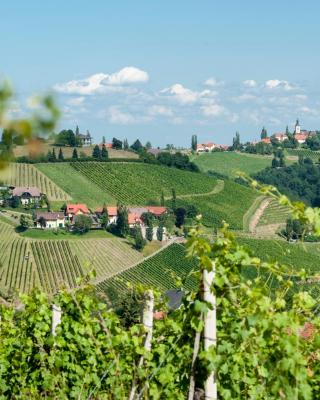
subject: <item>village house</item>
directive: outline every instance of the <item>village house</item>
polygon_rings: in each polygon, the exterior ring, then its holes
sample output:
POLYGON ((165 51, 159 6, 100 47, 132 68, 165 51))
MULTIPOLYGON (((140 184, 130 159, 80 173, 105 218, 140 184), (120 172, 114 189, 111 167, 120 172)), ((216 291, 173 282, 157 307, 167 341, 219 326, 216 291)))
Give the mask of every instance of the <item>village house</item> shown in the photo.
POLYGON ((217 145, 212 142, 207 143, 199 144, 197 146, 197 151, 198 153, 205 152, 209 152, 213 150, 217 145))
POLYGON ((91 213, 86 205, 87 204, 68 204, 66 210, 66 219, 71 222, 73 222, 74 217, 80 215, 85 214, 83 215, 88 215, 91 213))
POLYGON ((54 229, 64 228, 65 226, 65 217, 63 212, 37 212, 36 215, 35 224, 37 228, 54 229))
POLYGON ((26 205, 28 204, 35 203, 33 204, 39 203, 44 194, 36 187, 14 187, 12 191, 12 196, 14 197, 18 197, 20 200, 22 205, 26 205))
POLYGON ((92 144, 92 138, 88 130, 87 130, 86 134, 84 134, 76 133, 76 136, 79 141, 80 141, 82 146, 91 146, 92 144))

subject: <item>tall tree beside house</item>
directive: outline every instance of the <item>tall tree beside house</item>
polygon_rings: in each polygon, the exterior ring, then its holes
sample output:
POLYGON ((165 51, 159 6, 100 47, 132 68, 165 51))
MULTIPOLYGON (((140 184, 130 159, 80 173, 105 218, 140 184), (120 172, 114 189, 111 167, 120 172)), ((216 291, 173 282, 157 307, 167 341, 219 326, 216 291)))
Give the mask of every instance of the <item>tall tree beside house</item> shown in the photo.
POLYGON ((289 135, 290 133, 288 126, 287 124, 286 128, 286 132, 285 130, 286 135, 289 135))
POLYGON ((103 160, 107 160, 108 158, 108 152, 106 148, 105 144, 102 144, 101 155, 101 159, 103 160))
POLYGON ((95 159, 101 159, 101 153, 100 149, 98 145, 95 145, 94 149, 93 150, 92 157, 95 159))
POLYGON ((21 204, 20 198, 17 196, 13 196, 11 202, 11 207, 14 208, 18 208, 21 204))
POLYGON ((106 143, 106 139, 104 135, 102 138, 102 144, 105 144, 106 143))
POLYGON ((74 221, 74 229, 77 233, 81 233, 82 234, 89 231, 92 225, 92 221, 90 217, 87 215, 76 215, 74 221))
POLYGON ((236 134, 234 138, 233 137, 233 141, 232 150, 240 150, 242 146, 241 145, 240 136, 239 132, 236 132, 236 134))
POLYGON ((150 141, 147 141, 145 147, 147 150, 152 148, 152 145, 150 141))
POLYGON ((125 237, 129 234, 129 230, 128 213, 128 209, 123 205, 119 204, 117 208, 117 218, 116 227, 117 231, 120 236, 125 237))
POLYGON ((55 148, 53 148, 52 153, 52 160, 53 162, 57 161, 56 153, 55 152, 55 148))
POLYGON ((157 229, 157 239, 158 241, 162 241, 163 240, 164 226, 164 222, 161 220, 160 219, 159 225, 157 229))
POLYGON ((153 239, 153 219, 150 218, 148 221, 148 222, 146 230, 146 239, 151 242, 153 239))
POLYGON ((178 207, 180 208, 175 209, 175 213, 176 219, 175 225, 179 228, 181 228, 183 225, 185 221, 186 211, 183 207, 178 207))
POLYGON ((131 145, 131 149, 132 149, 137 152, 141 151, 144 148, 139 139, 138 139, 131 145))
POLYGON ((114 137, 112 140, 112 148, 117 150, 121 150, 123 145, 122 141, 114 137))
POLYGON ((78 136, 80 135, 80 133, 78 125, 77 124, 75 131, 75 135, 78 136))
POLYGON ((58 157, 59 161, 64 161, 64 156, 63 155, 62 148, 59 149, 59 153, 58 157))
POLYGON ((44 217, 40 217, 38 221, 39 224, 42 229, 44 229, 46 226, 46 221, 44 217))
POLYGON ((128 150, 129 148, 128 140, 125 138, 123 142, 123 148, 124 150, 128 150))
POLYGON ((197 135, 192 135, 191 142, 191 149, 194 151, 198 150, 197 149, 197 135))
POLYGON ((160 206, 163 206, 161 207, 165 206, 165 200, 164 193, 162 190, 160 198, 160 206))
POLYGON ((143 250, 146 244, 146 240, 144 239, 142 234, 141 227, 137 225, 134 229, 134 235, 135 245, 135 249, 139 251, 143 250))
POLYGON ((102 211, 101 220, 101 226, 105 229, 107 228, 109 220, 108 210, 106 204, 104 203, 102 211))
POLYGON ((266 131, 265 127, 263 127, 261 133, 261 139, 266 139, 268 137, 267 130, 266 131))
POLYGON ((76 148, 74 148, 73 151, 72 155, 72 159, 78 159, 78 153, 76 148))

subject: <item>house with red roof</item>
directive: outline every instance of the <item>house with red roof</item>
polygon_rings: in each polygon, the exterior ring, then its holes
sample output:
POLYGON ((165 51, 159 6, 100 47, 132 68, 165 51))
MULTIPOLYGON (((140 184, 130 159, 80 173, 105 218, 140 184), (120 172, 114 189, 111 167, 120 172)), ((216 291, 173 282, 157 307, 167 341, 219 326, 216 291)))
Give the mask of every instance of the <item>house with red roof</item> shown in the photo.
POLYGON ((197 147, 197 151, 198 153, 205 152, 209 152, 213 150, 217 145, 216 144, 212 142, 209 142, 207 143, 198 144, 197 147))
POLYGON ((66 217, 69 221, 73 221, 74 217, 78 215, 89 215, 90 213, 90 212, 86 204, 68 204, 66 210, 66 217))

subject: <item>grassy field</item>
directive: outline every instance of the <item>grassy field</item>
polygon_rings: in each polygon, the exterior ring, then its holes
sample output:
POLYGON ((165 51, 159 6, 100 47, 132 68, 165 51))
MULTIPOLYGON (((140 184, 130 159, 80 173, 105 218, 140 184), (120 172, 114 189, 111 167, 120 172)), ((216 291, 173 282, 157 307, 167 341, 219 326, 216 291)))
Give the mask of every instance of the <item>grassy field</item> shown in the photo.
MULTIPOLYGON (((102 206, 104 202, 108 204, 116 204, 116 200, 107 191, 103 191, 93 182, 84 175, 80 173, 68 163, 46 163, 44 164, 37 164, 37 168, 51 179, 67 192, 73 201, 87 204, 89 207, 94 208, 98 206, 102 206)), ((87 166, 89 163, 85 163, 87 166)))
POLYGON ((216 152, 212 153, 205 153, 192 156, 191 160, 196 163, 202 172, 214 171, 230 177, 235 177, 237 171, 244 172, 249 175, 257 172, 271 165, 272 157, 231 152, 216 152))
POLYGON ((66 201, 70 200, 70 196, 54 182, 45 175, 40 171, 33 165, 29 164, 16 163, 12 163, 5 170, 0 172, 0 180, 7 184, 15 186, 23 186, 28 187, 33 186, 38 187, 41 191, 47 195, 50 201, 66 201))
MULTIPOLYGON (((124 294, 127 289, 127 284, 130 283, 135 285, 140 284, 150 287, 156 287, 156 288, 164 291, 176 288, 176 276, 183 277, 187 275, 196 265, 195 261, 186 260, 185 255, 185 249, 183 245, 179 244, 173 244, 151 258, 144 261, 138 265, 123 272, 105 281, 98 284, 98 289, 106 293, 108 297, 115 300, 119 294, 124 294)), ((186 287, 191 288, 196 285, 196 281, 194 277, 189 277, 186 282, 186 287)))
MULTIPOLYGON (((140 157, 137 154, 133 152, 122 150, 108 149, 109 158, 127 158, 136 159, 140 157)), ((40 144, 37 148, 37 153, 46 155, 50 151, 54 149, 57 156, 58 156, 60 147, 54 146, 49 143, 40 144)), ((30 150, 28 146, 24 145, 25 146, 16 146, 14 149, 14 153, 15 157, 29 156, 30 150)), ((78 155, 80 156, 81 152, 87 156, 91 156, 93 151, 94 146, 87 146, 83 147, 77 148, 78 155)), ((71 158, 73 151, 73 147, 61 147, 63 154, 65 158, 71 158)))
POLYGON ((135 250, 124 240, 114 237, 110 237, 107 233, 102 237, 94 232, 76 238, 71 235, 52 237, 53 232, 45 232, 41 239, 34 237, 33 239, 16 234, 13 226, 0 219, 0 290, 4 293, 28 292, 35 286, 40 287, 48 293, 53 293, 62 286, 74 287, 78 279, 92 269, 96 270, 96 279, 100 281, 108 277, 116 274, 143 260, 143 255, 135 250))
POLYGON ((162 190, 165 196, 171 196, 172 188, 175 188, 177 196, 182 195, 200 193, 207 193, 212 191, 218 182, 215 179, 201 174, 170 168, 163 166, 138 163, 72 163, 72 168, 88 180, 99 187, 103 193, 107 193, 115 199, 114 204, 119 201, 127 205, 145 205, 159 203, 161 194, 162 190))
POLYGON ((202 215, 204 225, 210 227, 217 227, 221 226, 221 221, 226 221, 232 229, 243 229, 243 217, 252 204, 259 195, 251 189, 231 181, 226 180, 224 186, 223 190, 216 194, 185 199, 177 199, 177 206, 184 206, 194 204, 197 208, 198 212, 202 215))

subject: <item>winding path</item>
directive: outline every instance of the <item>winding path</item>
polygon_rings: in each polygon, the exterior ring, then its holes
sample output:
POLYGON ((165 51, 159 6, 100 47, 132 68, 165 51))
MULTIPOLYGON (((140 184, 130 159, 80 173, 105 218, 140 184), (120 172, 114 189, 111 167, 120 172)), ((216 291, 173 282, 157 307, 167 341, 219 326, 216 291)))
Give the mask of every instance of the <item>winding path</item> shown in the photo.
POLYGON ((262 201, 259 206, 254 213, 250 219, 249 224, 249 232, 253 233, 256 232, 256 229, 260 219, 262 216, 265 210, 268 206, 270 204, 271 200, 272 199, 268 198, 262 201))
MULTIPOLYGON (((200 197, 210 195, 217 194, 223 190, 225 185, 224 180, 222 180, 218 179, 216 184, 214 188, 209 192, 199 193, 180 195, 176 195, 177 199, 186 198, 200 197)), ((165 197, 165 200, 169 200, 173 198, 170 195, 169 197, 165 197)))

